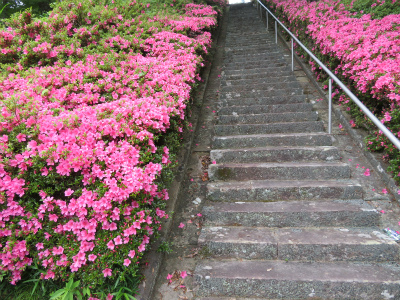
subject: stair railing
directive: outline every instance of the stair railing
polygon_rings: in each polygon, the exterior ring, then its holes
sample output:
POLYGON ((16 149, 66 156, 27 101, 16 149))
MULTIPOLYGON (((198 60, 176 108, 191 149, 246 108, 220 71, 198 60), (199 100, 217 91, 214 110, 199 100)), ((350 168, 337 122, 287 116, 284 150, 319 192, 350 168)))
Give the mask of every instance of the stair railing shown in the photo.
POLYGON ((329 77, 329 103, 328 107, 329 111, 328 116, 328 133, 331 134, 332 132, 332 81, 334 81, 337 85, 341 87, 344 92, 348 95, 367 116, 382 132, 396 147, 396 148, 400 150, 400 140, 396 138, 394 134, 385 126, 381 122, 350 90, 316 57, 308 48, 301 43, 293 33, 282 24, 279 20, 261 1, 262 0, 257 0, 256 5, 258 12, 262 18, 262 10, 264 7, 266 14, 266 25, 268 31, 269 15, 271 15, 275 20, 275 42, 278 43, 278 23, 291 37, 291 51, 292 67, 292 71, 294 71, 294 51, 293 42, 295 41, 309 56, 326 72, 329 77))

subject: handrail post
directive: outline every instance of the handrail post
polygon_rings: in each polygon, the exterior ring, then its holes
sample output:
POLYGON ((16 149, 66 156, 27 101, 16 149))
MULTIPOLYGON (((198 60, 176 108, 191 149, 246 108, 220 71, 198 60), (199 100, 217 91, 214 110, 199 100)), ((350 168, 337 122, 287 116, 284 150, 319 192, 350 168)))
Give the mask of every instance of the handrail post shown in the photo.
POLYGON ((292 68, 292 73, 294 70, 294 50, 293 37, 291 40, 291 52, 292 68))
POLYGON ((333 78, 329 77, 329 101, 328 124, 328 133, 331 134, 332 132, 332 79, 333 78))
POLYGON ((277 21, 275 21, 275 39, 277 45, 277 21))
POLYGON ((266 11, 266 22, 267 32, 269 30, 269 26, 268 22, 269 16, 267 9, 266 11))

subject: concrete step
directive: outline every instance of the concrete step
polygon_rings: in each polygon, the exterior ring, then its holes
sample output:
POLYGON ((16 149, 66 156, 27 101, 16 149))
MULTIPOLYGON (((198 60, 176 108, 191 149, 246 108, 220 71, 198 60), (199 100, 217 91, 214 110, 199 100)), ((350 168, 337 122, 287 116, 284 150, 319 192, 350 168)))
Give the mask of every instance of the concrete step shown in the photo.
POLYGON ((303 112, 281 113, 274 113, 254 114, 232 115, 222 115, 218 117, 218 125, 241 124, 263 124, 289 122, 318 121, 318 113, 315 111, 310 111, 308 112, 303 112))
POLYGON ((267 105, 263 105, 241 106, 235 106, 221 107, 218 111, 218 116, 227 115, 231 115, 233 116, 247 114, 275 113, 302 112, 311 112, 314 106, 310 103, 295 103, 293 104, 289 104, 267 105))
POLYGON ((277 59, 275 60, 264 60, 256 62, 225 62, 224 65, 225 65, 224 69, 225 71, 234 70, 258 69, 263 68, 263 69, 267 68, 285 67, 287 66, 287 62, 283 59, 277 59))
POLYGON ((313 133, 292 133, 270 134, 239 135, 229 136, 215 136, 213 142, 213 149, 225 149, 234 148, 232 149, 257 147, 280 146, 328 146, 332 145, 332 138, 326 132, 317 132, 313 133))
POLYGON ((320 263, 296 262, 247 260, 241 261, 219 261, 207 260, 197 265, 194 273, 196 282, 199 288, 197 296, 213 296, 260 297, 264 299, 276 298, 283 299, 336 299, 364 299, 368 300, 387 299, 400 299, 400 267, 389 264, 356 263, 350 262, 320 263))
POLYGON ((229 37, 226 39, 225 46, 230 47, 237 45, 235 46, 253 46, 258 49, 259 45, 265 44, 274 45, 274 42, 272 41, 268 38, 266 32, 263 36, 251 37, 247 37, 243 35, 234 37, 229 37))
POLYGON ((288 65, 278 66, 273 66, 265 68, 235 69, 224 69, 223 74, 223 75, 228 76, 238 76, 257 75, 258 73, 259 78, 262 77, 267 76, 270 74, 272 76, 289 76, 294 74, 291 70, 291 66, 287 64, 288 65))
POLYGON ((239 226, 276 227, 280 228, 285 227, 298 227, 302 226, 307 227, 376 227, 380 226, 380 214, 374 209, 362 200, 326 200, 322 201, 291 201, 263 202, 215 202, 210 205, 203 207, 202 213, 205 218, 205 226, 239 226))
POLYGON ((212 150, 210 154, 211 161, 215 161, 219 164, 224 163, 237 163, 260 162, 283 162, 314 161, 338 161, 341 157, 336 147, 328 146, 322 146, 318 147, 259 147, 240 149, 230 149, 212 150))
MULTIPOLYGON (((199 298, 194 298, 194 300, 260 300, 260 298, 245 298, 239 297, 241 298, 233 297, 201 297, 199 298)), ((275 300, 273 299, 268 299, 271 300, 275 300)))
POLYGON ((239 56, 239 55, 226 54, 224 57, 224 64, 226 67, 232 64, 255 64, 259 63, 268 64, 281 62, 285 62, 285 60, 283 56, 278 52, 271 53, 272 48, 271 51, 265 51, 261 54, 259 53, 256 55, 239 56), (276 57, 273 56, 275 55, 276 57))
POLYGON ((209 200, 216 201, 281 201, 296 201, 301 200, 306 201, 310 200, 331 199, 362 199, 363 195, 363 189, 359 184, 348 180, 341 181, 337 180, 321 180, 315 181, 303 180, 303 178, 298 178, 302 180, 279 181, 281 180, 263 180, 227 182, 210 182, 207 186, 208 192, 207 196, 209 200))
POLYGON ((335 227, 327 228, 275 228, 232 226, 211 227, 204 226, 198 240, 199 246, 207 248, 207 252, 216 258, 258 259, 292 261, 342 261, 395 262, 399 260, 399 245, 392 239, 376 228, 339 228, 335 227))
POLYGON ((224 181, 231 180, 237 181, 256 180, 296 180, 300 178, 304 180, 319 180, 342 179, 350 178, 350 169, 348 165, 340 162, 325 163, 313 162, 289 162, 287 163, 255 163, 237 164, 233 163, 215 164, 211 164, 209 167, 208 172, 210 180, 220 180, 224 181))
POLYGON ((233 97, 230 93, 229 97, 231 98, 227 98, 227 95, 220 95, 219 102, 222 107, 233 106, 242 106, 265 105, 269 105, 288 104, 301 103, 305 103, 306 96, 297 94, 293 95, 270 95, 270 93, 265 92, 260 96, 255 96, 251 93, 244 93, 244 96, 239 98, 233 97))
POLYGON ((228 82, 232 82, 232 84, 237 80, 243 80, 244 82, 248 81, 257 80, 263 81, 264 80, 269 81, 267 80, 276 81, 280 80, 285 81, 290 81, 290 79, 298 80, 293 76, 293 73, 292 73, 289 68, 288 70, 282 71, 282 70, 275 72, 268 71, 261 73, 246 74, 242 74, 228 75, 224 73, 223 77, 222 84, 224 84, 228 82))
POLYGON ((230 65, 224 67, 224 71, 227 75, 230 71, 230 73, 234 74, 238 72, 242 72, 246 70, 250 70, 254 72, 259 72, 262 67, 263 72, 270 71, 275 69, 290 70, 289 68, 289 64, 285 61, 279 61, 277 62, 264 62, 266 63, 260 62, 259 64, 255 63, 251 64, 241 63, 236 63, 228 64, 230 65))
POLYGON ((286 91, 298 90, 302 90, 302 88, 299 82, 297 81, 291 81, 293 82, 288 82, 264 83, 259 84, 255 83, 250 83, 246 85, 234 85, 221 87, 220 92, 222 96, 225 93, 240 93, 244 92, 265 91, 263 92, 268 93, 271 91, 282 89, 286 91))
POLYGON ((261 98, 268 98, 275 97, 288 98, 288 96, 296 96, 303 95, 303 88, 291 88, 279 87, 275 88, 272 86, 262 90, 256 90, 254 89, 250 91, 247 90, 239 91, 224 92, 220 94, 219 100, 222 101, 227 100, 225 101, 234 100, 241 100, 246 97, 250 97, 254 99, 261 98))
POLYGON ((251 62, 251 61, 255 62, 276 60, 278 56, 280 61, 281 60, 283 59, 281 52, 276 49, 273 49, 273 47, 277 47, 271 45, 270 49, 257 52, 249 53, 237 53, 229 52, 225 54, 224 59, 225 62, 251 62))
POLYGON ((221 85, 223 87, 235 86, 262 85, 272 84, 279 83, 287 83, 298 82, 296 78, 293 76, 279 76, 278 78, 276 77, 265 77, 259 78, 261 77, 256 77, 252 79, 236 79, 222 80, 221 85))
POLYGON ((278 48, 277 48, 276 44, 269 43, 265 42, 265 43, 254 46, 240 45, 242 46, 234 45, 225 45, 224 49, 226 54, 233 54, 246 53, 250 54, 261 53, 261 52, 270 50, 271 51, 276 52, 278 48))
POLYGON ((283 133, 293 133, 316 132, 324 132, 323 121, 306 121, 304 122, 288 122, 282 123, 260 124, 251 124, 229 125, 215 125, 214 127, 216 136, 220 136, 256 134, 283 133))

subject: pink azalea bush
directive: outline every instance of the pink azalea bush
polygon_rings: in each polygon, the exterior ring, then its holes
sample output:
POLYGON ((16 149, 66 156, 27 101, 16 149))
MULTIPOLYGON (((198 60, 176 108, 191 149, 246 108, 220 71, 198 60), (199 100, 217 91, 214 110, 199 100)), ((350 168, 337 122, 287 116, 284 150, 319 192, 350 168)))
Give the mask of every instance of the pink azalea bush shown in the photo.
MULTIPOLYGON (((388 14, 383 12, 399 11, 399 4, 394 1, 371 0, 367 1, 346 1, 328 0, 313 2, 289 0, 267 0, 267 4, 274 9, 291 31, 297 34, 303 42, 317 54, 318 58, 337 74, 370 109, 381 118, 382 122, 396 135, 400 137, 400 36, 399 32, 400 24, 400 14, 388 14), (355 5, 362 3, 368 6, 369 13, 355 10, 355 5)), ((400 153, 381 132, 377 131, 369 137, 367 146, 370 150, 379 151, 384 151, 384 158, 392 160, 389 170, 394 172, 395 179, 400 182, 400 153)), ((340 105, 344 105, 354 118, 352 126, 363 126, 375 130, 360 110, 347 96, 337 89, 333 93, 340 105)), ((318 79, 323 80, 328 79, 316 63, 311 60, 309 62, 318 79)), ((300 55, 304 54, 298 49, 300 55)))
POLYGON ((28 10, 6 21, 6 27, 0 30, 0 62, 3 66, 0 84, 0 268, 14 285, 34 265, 43 269, 40 279, 67 280, 71 275, 81 279, 84 285, 94 287, 104 285, 106 281, 137 274, 139 262, 153 235, 159 230, 161 220, 168 217, 164 207, 168 196, 163 176, 171 166, 170 151, 177 148, 182 130, 186 107, 203 61, 202 57, 211 45, 211 29, 216 26, 218 12, 209 5, 170 1, 155 4, 134 0, 123 5, 113 2, 108 5, 90 0, 58 2, 47 18, 35 19, 28 10))

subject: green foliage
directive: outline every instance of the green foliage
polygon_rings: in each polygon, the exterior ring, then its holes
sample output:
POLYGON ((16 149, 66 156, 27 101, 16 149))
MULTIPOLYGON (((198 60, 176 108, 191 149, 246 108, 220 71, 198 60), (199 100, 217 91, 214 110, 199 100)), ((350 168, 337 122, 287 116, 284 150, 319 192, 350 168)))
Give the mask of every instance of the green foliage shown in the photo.
POLYGON ((79 290, 79 286, 80 282, 79 280, 75 282, 74 281, 72 277, 66 284, 66 286, 62 289, 60 289, 51 294, 51 296, 50 300, 74 300, 75 295, 78 300, 82 300, 85 295, 90 296, 90 292, 89 288, 83 288, 82 290, 82 294, 79 290))
POLYGON ((168 241, 163 241, 159 246, 157 250, 157 252, 163 253, 167 253, 168 254, 174 251, 171 249, 172 243, 166 242, 168 241))
POLYGON ((115 296, 115 300, 121 300, 119 299, 128 300, 137 300, 132 294, 133 292, 134 291, 126 287, 122 287, 118 290, 119 291, 114 293, 111 295, 115 296), (126 292, 123 291, 128 291, 126 292))
POLYGON ((22 11, 26 9, 31 8, 34 14, 40 16, 44 15, 51 10, 51 3, 55 1, 51 0, 21 0, 17 1, 9 0, 2 0, 0 3, 0 7, 7 6, 3 11, 0 11, 0 18, 6 18, 10 16, 14 13, 22 11))
POLYGON ((384 4, 380 5, 376 0, 342 0, 341 3, 345 5, 350 12, 356 13, 357 14, 353 17, 360 18, 365 14, 370 14, 372 19, 381 19, 387 15, 396 14, 400 14, 400 5, 399 1, 394 1, 394 4, 392 0, 386 0, 384 4), (351 6, 352 1, 353 5, 351 6))

